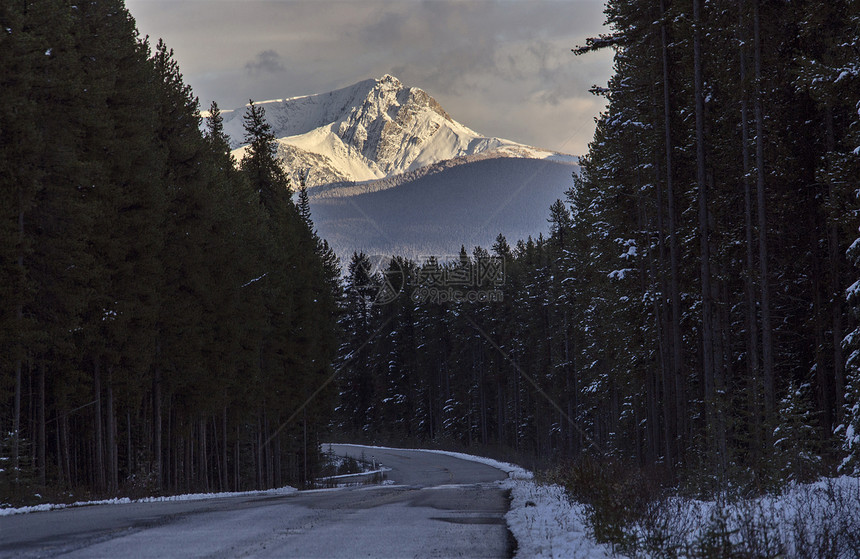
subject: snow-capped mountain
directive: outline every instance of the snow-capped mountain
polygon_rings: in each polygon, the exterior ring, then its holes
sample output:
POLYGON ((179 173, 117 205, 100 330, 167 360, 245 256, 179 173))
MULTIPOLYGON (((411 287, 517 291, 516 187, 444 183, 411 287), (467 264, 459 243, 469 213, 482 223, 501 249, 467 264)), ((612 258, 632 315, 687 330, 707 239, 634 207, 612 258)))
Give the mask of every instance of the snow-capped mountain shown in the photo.
MULTIPOLYGON (((453 120, 437 101, 421 89, 406 86, 388 74, 379 79, 370 79, 329 93, 261 102, 278 143, 278 154, 288 172, 309 171, 311 215, 321 236, 329 241, 345 265, 354 250, 374 254, 398 254, 415 258, 458 254, 460 246, 489 248, 500 232, 512 242, 546 232, 550 205, 570 188, 578 160, 574 157, 480 134, 453 120)), ((225 131, 231 139, 237 161, 244 156, 243 108, 222 112, 225 131)))
MULTIPOLYGON (((535 148, 500 138, 485 137, 452 119, 435 99, 419 88, 406 86, 393 76, 386 75, 379 79, 371 79, 328 93, 260 102, 278 140, 279 156, 290 171, 310 169, 309 186, 337 183, 352 183, 386 179, 444 161, 474 155, 556 160, 573 163, 573 157, 535 148)), ((225 131, 231 139, 238 160, 243 156, 243 120, 244 108, 222 111, 225 131)))

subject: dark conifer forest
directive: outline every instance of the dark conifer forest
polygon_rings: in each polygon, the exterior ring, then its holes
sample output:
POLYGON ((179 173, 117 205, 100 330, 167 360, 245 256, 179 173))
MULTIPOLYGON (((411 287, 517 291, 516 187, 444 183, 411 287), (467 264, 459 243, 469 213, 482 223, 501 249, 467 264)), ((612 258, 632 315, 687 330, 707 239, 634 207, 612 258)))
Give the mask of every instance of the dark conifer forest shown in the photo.
MULTIPOLYGON (((605 48, 615 50, 614 75, 607 87, 595 86, 592 92, 607 99, 588 153, 567 194, 548 211, 548 236, 513 243, 500 238, 488 255, 505 260, 503 302, 428 303, 409 298, 430 276, 420 270, 429 263, 391 262, 394 270, 377 278, 406 277, 411 285, 394 304, 361 306, 370 299, 357 288, 347 292, 347 330, 353 335, 344 374, 351 396, 340 421, 369 436, 451 441, 464 445, 501 447, 543 464, 592 456, 658 472, 662 481, 707 489, 733 484, 755 491, 857 467, 860 447, 857 306, 857 198, 860 176, 860 9, 853 1, 791 2, 756 0, 705 2, 611 0, 605 9, 612 31, 574 49, 576 56, 605 48), (373 344, 361 345, 376 331, 373 344)), ((447 270, 476 269, 487 254, 480 250, 447 264, 447 270)), ((356 272, 369 268, 357 254, 349 270, 347 285, 368 285, 356 272)))
POLYGON ((140 37, 122 1, 74 2, 48 0, 3 2, 0 6, 0 269, 0 495, 21 503, 38 488, 97 495, 251 489, 303 483, 315 466, 319 428, 326 425, 336 396, 332 387, 299 408, 330 373, 335 351, 339 271, 333 254, 315 234, 306 209, 291 201, 292 186, 274 157, 274 139, 261 109, 251 105, 245 118, 248 154, 237 166, 230 153, 216 105, 203 134, 197 102, 166 45, 140 37))
POLYGON ((607 1, 610 32, 575 48, 570 62, 601 48, 615 51, 614 77, 592 91, 609 102, 567 195, 547 210, 547 235, 466 250, 447 260, 414 262, 395 256, 380 263, 358 252, 341 272, 334 252, 314 231, 309 202, 278 161, 274 136, 260 107, 250 104, 245 115, 245 158, 233 159, 216 104, 202 129, 198 104, 167 46, 140 36, 122 1, 12 0, 0 6, 0 500, 23 503, 35 490, 97 495, 252 489, 306 483, 316 474, 323 440, 439 446, 514 458, 541 467, 592 459, 656 473, 661 483, 713 491, 729 484, 755 493, 860 468, 860 219, 860 7, 855 0, 607 1))

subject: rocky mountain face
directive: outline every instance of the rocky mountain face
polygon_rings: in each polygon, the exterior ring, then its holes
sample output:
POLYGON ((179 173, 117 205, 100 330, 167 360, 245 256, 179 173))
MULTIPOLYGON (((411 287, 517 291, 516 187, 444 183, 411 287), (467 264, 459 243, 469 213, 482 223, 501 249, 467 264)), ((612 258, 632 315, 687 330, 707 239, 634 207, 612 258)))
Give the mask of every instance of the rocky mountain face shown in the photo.
MULTIPOLYGON (((482 154, 490 154, 507 157, 546 158, 562 158, 566 156, 497 138, 485 137, 452 119, 435 99, 419 88, 406 86, 393 76, 387 75, 379 79, 366 80, 342 89, 322 94, 261 102, 279 144, 279 155, 288 169, 295 171, 302 169, 310 170, 309 187, 335 183, 354 183, 385 179, 453 158, 482 154)), ((226 133, 230 136, 237 158, 243 155, 242 108, 231 111, 222 111, 226 133)))

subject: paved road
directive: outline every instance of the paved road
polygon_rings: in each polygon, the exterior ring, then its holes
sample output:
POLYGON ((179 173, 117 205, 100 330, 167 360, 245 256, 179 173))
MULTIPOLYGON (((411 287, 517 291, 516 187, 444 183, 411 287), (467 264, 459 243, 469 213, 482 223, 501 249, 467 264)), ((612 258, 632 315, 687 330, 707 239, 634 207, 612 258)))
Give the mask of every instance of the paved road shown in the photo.
POLYGON ((0 557, 70 557, 74 558, 119 557, 228 557, 315 558, 508 557, 511 552, 504 517, 508 502, 494 482, 505 477, 504 473, 491 467, 434 453, 389 449, 364 449, 347 445, 333 445, 336 453, 370 457, 392 470, 386 475, 395 485, 356 487, 298 492, 285 495, 240 496, 207 500, 89 506, 37 513, 0 517, 0 557))

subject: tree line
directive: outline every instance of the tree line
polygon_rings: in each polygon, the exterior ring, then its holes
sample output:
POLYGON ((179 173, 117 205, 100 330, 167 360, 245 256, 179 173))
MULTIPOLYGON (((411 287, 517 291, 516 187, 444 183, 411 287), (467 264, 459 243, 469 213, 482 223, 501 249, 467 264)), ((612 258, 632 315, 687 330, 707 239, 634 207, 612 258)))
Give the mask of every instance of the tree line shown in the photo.
MULTIPOLYGON (((393 303, 379 305, 358 287, 369 283, 356 275, 363 256, 355 255, 347 276, 351 342, 344 351, 350 399, 341 399, 341 425, 379 438, 385 433, 471 445, 499 445, 535 456, 565 458, 594 454, 661 471, 664 479, 689 482, 698 487, 723 487, 730 482, 762 491, 787 479, 803 479, 856 464, 860 447, 857 257, 857 204, 860 134, 860 22, 856 2, 742 0, 713 2, 609 0, 605 12, 612 31, 573 50, 577 55, 603 48, 614 49, 614 75, 606 86, 591 90, 609 100, 570 191, 550 209, 548 237, 517 242, 513 249, 500 237, 490 253, 506 261, 503 303, 415 302, 406 291, 393 303)), ((473 265, 486 254, 478 251, 446 266, 473 265)), ((394 269, 419 270, 424 263, 392 261, 394 269)))
POLYGON ((14 0, 0 5, 0 309, 0 502, 27 502, 34 493, 125 494, 265 488, 308 480, 317 466, 319 434, 334 406, 333 388, 310 397, 329 375, 337 346, 336 307, 340 292, 338 262, 326 243, 314 233, 306 195, 293 202, 293 185, 275 158, 275 141, 262 109, 251 103, 245 116, 246 155, 238 164, 231 155, 215 103, 203 133, 199 108, 170 51, 160 40, 154 48, 142 37, 121 0, 87 2, 14 0))

